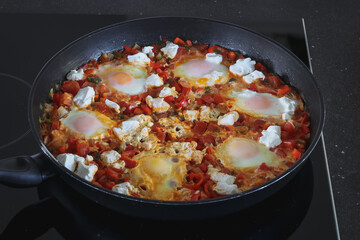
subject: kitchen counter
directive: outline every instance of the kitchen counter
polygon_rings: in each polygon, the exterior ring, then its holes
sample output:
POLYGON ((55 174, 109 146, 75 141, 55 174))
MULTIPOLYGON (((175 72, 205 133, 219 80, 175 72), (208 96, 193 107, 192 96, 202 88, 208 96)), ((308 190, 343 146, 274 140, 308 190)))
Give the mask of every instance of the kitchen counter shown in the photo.
MULTIPOLYGON (((359 132, 359 112, 360 98, 357 93, 360 89, 360 83, 359 79, 360 71, 358 64, 360 60, 359 52, 360 48, 360 3, 353 1, 340 2, 336 1, 306 1, 289 3, 284 0, 275 2, 241 1, 195 1, 181 1, 173 2, 157 0, 147 2, 138 0, 132 1, 113 2, 76 0, 72 1, 25 1, 16 0, 0 2, 0 13, 61 14, 70 14, 119 15, 119 19, 124 20, 155 16, 187 16, 211 18, 246 26, 258 25, 264 22, 269 22, 274 26, 285 31, 291 31, 290 23, 305 19, 308 36, 314 76, 322 92, 326 108, 326 120, 324 132, 325 142, 340 232, 341 239, 360 239, 360 233, 359 225, 360 215, 360 176, 357 170, 360 166, 360 162, 354 153, 360 148, 359 137, 355 137, 359 132)), ((31 37, 27 35, 23 38, 31 37)))

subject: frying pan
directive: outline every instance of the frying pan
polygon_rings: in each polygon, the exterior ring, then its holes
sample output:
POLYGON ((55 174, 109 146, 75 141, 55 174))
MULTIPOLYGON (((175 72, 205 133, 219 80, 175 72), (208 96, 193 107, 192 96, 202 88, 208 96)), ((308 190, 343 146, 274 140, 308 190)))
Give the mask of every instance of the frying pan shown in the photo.
POLYGON ((41 70, 35 80, 29 98, 28 115, 32 132, 33 132, 42 152, 32 156, 21 156, 0 160, 0 183, 15 187, 24 187, 35 186, 53 176, 59 176, 78 192, 93 201, 105 207, 123 214, 139 217, 156 219, 177 220, 200 219, 229 214, 248 207, 265 199, 280 189, 299 171, 319 140, 324 122, 324 107, 321 95, 313 77, 306 66, 291 52, 269 39, 248 29, 231 24, 207 19, 176 17, 160 17, 135 20, 111 25, 88 34, 69 44, 52 57, 41 70), (234 50, 240 50, 243 54, 263 63, 273 72, 277 73, 288 83, 297 89, 303 98, 310 114, 311 130, 311 136, 307 150, 297 162, 289 169, 271 181, 250 190, 233 195, 212 199, 197 201, 166 201, 143 199, 120 194, 97 186, 83 179, 67 169, 53 157, 41 140, 39 118, 42 114, 40 104, 49 100, 49 90, 62 81, 68 71, 93 59, 97 59, 103 52, 110 52, 120 49, 124 46, 133 44, 146 45, 159 42, 163 39, 173 39, 179 37, 213 45, 219 45, 234 50))

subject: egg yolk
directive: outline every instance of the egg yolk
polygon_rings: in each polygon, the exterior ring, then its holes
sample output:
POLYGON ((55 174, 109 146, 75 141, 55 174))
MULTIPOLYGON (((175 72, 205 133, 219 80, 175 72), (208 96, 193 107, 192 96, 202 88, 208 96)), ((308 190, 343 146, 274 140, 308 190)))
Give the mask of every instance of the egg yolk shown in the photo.
POLYGON ((236 159, 246 159, 251 158, 257 155, 258 154, 258 150, 257 146, 253 143, 248 141, 242 140, 232 140, 228 145, 227 149, 230 155, 236 159))
POLYGON ((87 133, 92 132, 97 130, 101 125, 97 118, 92 116, 86 115, 85 116, 81 116, 77 118, 73 121, 73 129, 78 132, 83 133, 87 133))
POLYGON ((263 110, 269 108, 271 106, 271 102, 268 98, 261 96, 254 96, 252 97, 246 101, 246 105, 250 107, 251 109, 258 110, 263 110))
POLYGON ((110 73, 109 80, 110 84, 113 85, 126 85, 131 83, 132 81, 132 76, 125 72, 115 72, 111 74, 110 73))
POLYGON ((187 73, 192 76, 197 77, 201 77, 212 72, 214 69, 213 64, 208 62, 204 60, 192 60, 187 63, 184 66, 187 73))

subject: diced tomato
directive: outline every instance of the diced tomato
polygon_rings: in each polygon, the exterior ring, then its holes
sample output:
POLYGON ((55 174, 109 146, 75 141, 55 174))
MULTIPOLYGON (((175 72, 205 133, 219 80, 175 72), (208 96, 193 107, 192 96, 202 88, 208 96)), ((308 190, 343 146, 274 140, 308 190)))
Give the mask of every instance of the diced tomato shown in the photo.
POLYGON ((262 64, 259 62, 258 61, 255 65, 255 69, 262 72, 266 73, 267 72, 267 68, 262 64))
POLYGON ((219 132, 220 131, 220 127, 219 126, 215 124, 210 122, 207 128, 208 132, 209 131, 219 132))
POLYGON ((209 147, 206 149, 206 153, 210 154, 214 154, 214 149, 212 147, 209 147))
POLYGON ((194 193, 191 198, 191 199, 189 200, 194 201, 200 200, 201 194, 200 190, 198 193, 194 193))
POLYGON ((287 149, 294 149, 296 145, 296 142, 292 140, 288 140, 286 141, 282 141, 281 145, 279 145, 287 149))
POLYGON ((66 151, 66 145, 63 145, 58 148, 60 149, 58 149, 60 154, 67 152, 66 151))
POLYGON ((186 45, 190 47, 192 46, 192 44, 191 40, 186 40, 186 45))
POLYGON ((54 130, 58 130, 60 128, 61 124, 61 122, 59 121, 53 121, 52 124, 52 129, 54 130))
POLYGON ((265 80, 267 80, 273 87, 278 88, 281 86, 282 82, 280 78, 276 75, 271 74, 267 74, 265 78, 265 80))
POLYGON ((121 155, 121 159, 124 160, 125 164, 125 167, 128 168, 134 168, 137 164, 137 162, 125 156, 124 157, 122 153, 121 155))
POLYGON ((295 129, 294 125, 290 122, 285 122, 285 123, 281 125, 281 129, 289 133, 290 134, 291 134, 295 132, 295 129))
POLYGON ((176 107, 180 108, 181 106, 182 109, 186 109, 186 108, 188 105, 188 101, 185 99, 181 100, 178 104, 177 102, 176 107))
POLYGON ((284 85, 280 87, 277 92, 279 95, 283 95, 290 91, 290 87, 288 85, 284 85))
POLYGON ((256 85, 254 84, 256 83, 252 83, 250 84, 248 89, 254 91, 256 91, 257 93, 258 90, 256 85))
POLYGON ((292 153, 293 157, 297 159, 297 160, 300 159, 301 155, 301 152, 299 151, 295 148, 292 153))
POLYGON ((310 132, 309 128, 305 125, 304 124, 301 128, 304 133, 306 134, 310 132))
POLYGON ((154 70, 159 69, 163 69, 163 65, 159 62, 152 62, 151 60, 150 65, 154 70))
POLYGON ((143 113, 143 110, 141 108, 137 107, 138 108, 135 108, 133 112, 135 115, 139 115, 143 113))
POLYGON ((308 114, 303 114, 305 115, 301 118, 300 122, 303 124, 305 124, 306 123, 308 118, 307 115, 308 114))
POLYGON ((210 104, 210 103, 214 102, 214 97, 212 95, 208 94, 204 94, 201 98, 206 104, 210 104))
POLYGON ((201 98, 197 98, 195 99, 198 105, 204 105, 205 103, 201 98))
POLYGON ((101 114, 106 114, 111 112, 111 109, 103 102, 98 102, 94 103, 94 105, 98 112, 103 113, 101 114))
POLYGON ((168 112, 164 112, 166 113, 161 113, 156 115, 156 117, 160 119, 161 118, 166 118, 170 115, 169 114, 168 112))
POLYGON ((190 172, 190 174, 188 176, 188 180, 194 182, 194 184, 184 184, 183 187, 196 190, 197 189, 200 187, 204 180, 204 174, 201 172, 200 172, 196 174, 192 172, 190 172))
MULTIPOLYGON (((87 69, 83 71, 85 72, 84 73, 87 75, 94 74, 95 73, 95 69, 87 69)), ((79 82, 80 86, 81 86, 81 85, 79 82)))
POLYGON ((174 41, 174 43, 181 46, 185 45, 185 42, 181 39, 178 37, 176 37, 174 41))
POLYGON ((61 90, 65 92, 71 93, 72 95, 76 95, 79 90, 80 90, 80 86, 78 82, 76 81, 64 81, 62 84, 61 90))
POLYGON ((236 176, 236 179, 241 179, 241 180, 245 179, 245 174, 243 172, 239 172, 236 176))
POLYGON ((136 49, 131 48, 133 47, 128 46, 124 46, 125 53, 134 54, 138 53, 139 51, 136 49))
POLYGON ((166 134, 163 132, 158 132, 156 135, 160 142, 160 143, 164 143, 165 142, 166 134))
POLYGON ((124 180, 124 182, 129 182, 130 180, 130 178, 129 177, 125 177, 124 180))
POLYGON ((197 121, 195 125, 192 129, 192 131, 194 134, 198 134, 200 135, 204 133, 205 133, 205 132, 207 128, 207 123, 201 121, 197 121))
POLYGON ((207 44, 197 44, 193 46, 201 52, 204 52, 208 50, 209 45, 207 44))
POLYGON ((106 173, 105 173, 108 178, 114 181, 118 180, 122 178, 122 174, 121 172, 116 170, 116 169, 111 167, 107 167, 106 169, 106 173))
MULTIPOLYGON (((208 161, 209 162, 215 167, 217 166, 216 159, 215 155, 210 153, 209 153, 205 154, 205 155, 203 159, 208 161)), ((208 148, 209 150, 209 147, 208 148)))
POLYGON ((89 145, 87 142, 83 141, 79 141, 76 146, 76 151, 77 155, 85 157, 83 156, 85 156, 90 152, 89 145))
POLYGON ((221 103, 225 102, 225 99, 219 94, 214 94, 214 103, 218 104, 221 103))
POLYGON ((177 92, 181 92, 182 91, 182 87, 179 85, 177 81, 173 80, 170 85, 171 87, 175 87, 175 89, 177 92))
POLYGON ((110 91, 104 84, 100 84, 102 85, 99 85, 98 89, 98 93, 101 95, 110 91))
POLYGON ((54 95, 53 93, 53 100, 55 104, 59 106, 60 104, 60 94, 59 93, 55 93, 54 95))
POLYGON ((203 150, 206 146, 204 142, 203 138, 199 138, 197 141, 197 145, 196 150, 203 150))
POLYGON ((199 166, 199 167, 201 170, 202 171, 205 173, 208 171, 208 167, 207 164, 203 163, 202 162, 199 166))
POLYGON ((231 51, 229 51, 227 55, 228 59, 232 61, 235 60, 236 56, 235 52, 231 51))
POLYGON ((286 156, 286 154, 283 150, 279 149, 275 149, 275 151, 274 151, 276 155, 277 155, 282 158, 285 158, 286 156))
POLYGON ((258 119, 256 120, 255 120, 253 124, 254 126, 255 131, 261 131, 265 129, 266 127, 266 121, 258 119))
POLYGON ((215 139, 215 137, 210 134, 208 134, 204 136, 203 139, 204 144, 208 145, 212 144, 214 145, 216 144, 215 139))
POLYGON ((266 171, 271 170, 271 168, 270 167, 265 164, 267 163, 262 163, 258 168, 259 170, 266 171))
POLYGON ((148 105, 142 105, 140 106, 144 113, 149 115, 150 113, 151 115, 152 111, 148 105))
POLYGON ((174 98, 172 95, 168 95, 170 96, 166 96, 164 99, 164 101, 168 102, 169 103, 174 102, 175 99, 174 98))
POLYGON ((73 95, 69 93, 65 92, 66 93, 61 94, 60 99, 60 105, 65 106, 71 106, 72 104, 73 99, 73 95))
POLYGON ((219 46, 215 45, 208 48, 208 53, 213 53, 213 52, 222 54, 226 52, 227 52, 227 50, 219 46))

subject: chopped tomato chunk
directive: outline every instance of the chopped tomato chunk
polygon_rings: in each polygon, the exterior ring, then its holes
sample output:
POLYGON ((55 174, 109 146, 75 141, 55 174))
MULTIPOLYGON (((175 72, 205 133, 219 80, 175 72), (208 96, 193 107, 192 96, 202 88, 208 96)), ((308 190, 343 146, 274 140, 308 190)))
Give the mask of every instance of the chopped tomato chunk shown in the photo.
POLYGON ((176 37, 174 41, 174 43, 181 46, 185 45, 185 42, 181 39, 178 37, 176 37))
POLYGON ((79 90, 80 90, 80 86, 78 82, 76 81, 72 81, 68 80, 70 81, 64 81, 61 88, 62 91, 70 93, 73 95, 76 95, 79 90))
POLYGON ((265 78, 265 80, 267 80, 273 87, 278 88, 281 86, 282 82, 280 78, 276 75, 271 74, 267 74, 265 78))
POLYGON ((283 95, 290 91, 290 87, 288 85, 284 85, 282 86, 278 89, 278 93, 279 95, 283 95))
POLYGON ((301 155, 301 152, 299 151, 295 148, 292 153, 293 157, 297 159, 297 160, 300 159, 301 155))
POLYGON ((204 133, 205 133, 205 132, 207 128, 207 123, 201 121, 197 121, 195 125, 192 130, 192 131, 194 134, 198 134, 200 135, 204 133))
POLYGON ((258 61, 255 65, 255 69, 259 71, 265 72, 266 73, 267 72, 267 68, 262 64, 259 62, 258 61))

